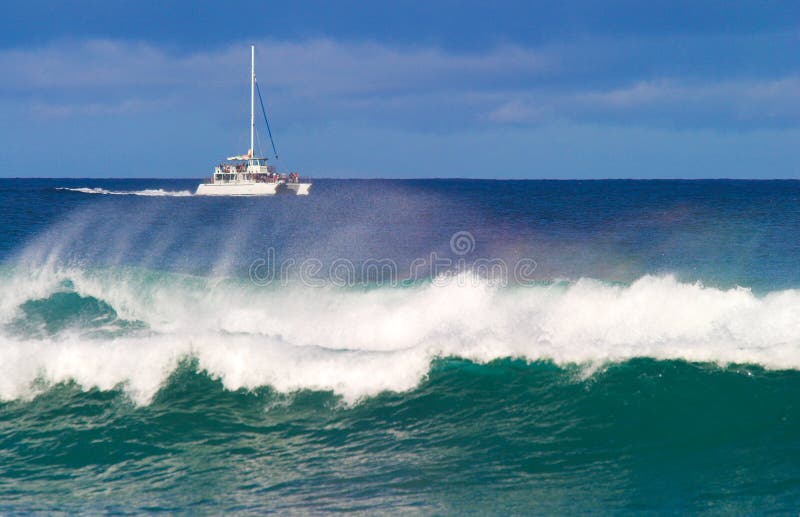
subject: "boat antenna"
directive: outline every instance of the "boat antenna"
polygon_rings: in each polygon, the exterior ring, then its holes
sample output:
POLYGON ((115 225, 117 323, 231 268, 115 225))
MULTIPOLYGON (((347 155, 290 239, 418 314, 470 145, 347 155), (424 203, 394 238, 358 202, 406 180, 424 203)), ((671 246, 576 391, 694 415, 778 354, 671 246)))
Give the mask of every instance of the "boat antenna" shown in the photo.
POLYGON ((265 122, 268 132, 270 140, 276 160, 278 159, 278 155, 276 149, 270 127, 267 117, 262 97, 259 86, 256 81, 255 83, 256 89, 260 103, 265 122))

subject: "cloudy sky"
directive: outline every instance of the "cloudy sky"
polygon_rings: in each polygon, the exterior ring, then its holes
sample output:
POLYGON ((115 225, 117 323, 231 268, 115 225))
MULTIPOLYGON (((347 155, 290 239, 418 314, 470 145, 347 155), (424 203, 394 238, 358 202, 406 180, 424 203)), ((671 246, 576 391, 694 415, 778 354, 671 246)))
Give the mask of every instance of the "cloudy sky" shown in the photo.
MULTIPOLYGON (((318 177, 619 178, 698 178, 703 177, 800 178, 800 1, 501 1, 291 2, 100 1, 10 0, 0 3, 0 176, 202 177, 224 156, 247 151, 249 140, 249 43, 257 45, 257 73, 280 155, 279 166, 318 177)), ((266 131, 261 125, 262 149, 267 152, 266 131)))

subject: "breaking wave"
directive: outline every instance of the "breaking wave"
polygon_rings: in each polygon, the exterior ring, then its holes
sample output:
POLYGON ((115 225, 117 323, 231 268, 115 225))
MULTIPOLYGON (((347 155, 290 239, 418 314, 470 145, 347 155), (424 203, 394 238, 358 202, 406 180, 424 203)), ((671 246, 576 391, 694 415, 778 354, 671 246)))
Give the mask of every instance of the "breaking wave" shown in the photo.
POLYGON ((721 289, 680 282, 671 276, 646 276, 629 285, 615 285, 589 279, 499 288, 464 272, 445 281, 425 282, 402 288, 348 289, 293 286, 261 288, 242 280, 208 278, 132 268, 91 269, 71 268, 26 270, 18 267, 3 270, 0 307, 0 399, 31 397, 41 385, 73 381, 85 388, 111 389, 122 385, 134 401, 145 405, 186 357, 231 390, 268 386, 282 393, 303 390, 332 391, 350 404, 385 391, 401 392, 413 389, 428 376, 433 361, 451 356, 481 363, 507 358, 552 362, 558 366, 579 365, 585 376, 608 364, 642 357, 719 364, 754 364, 770 369, 800 369, 800 290, 783 290, 758 296, 745 288, 721 289))
POLYGON ((56 190, 68 191, 89 194, 120 195, 155 197, 185 197, 194 195, 189 191, 185 190, 181 191, 168 191, 161 189, 148 189, 128 191, 123 191, 109 190, 97 187, 95 188, 82 187, 76 188, 60 187, 56 187, 56 190))

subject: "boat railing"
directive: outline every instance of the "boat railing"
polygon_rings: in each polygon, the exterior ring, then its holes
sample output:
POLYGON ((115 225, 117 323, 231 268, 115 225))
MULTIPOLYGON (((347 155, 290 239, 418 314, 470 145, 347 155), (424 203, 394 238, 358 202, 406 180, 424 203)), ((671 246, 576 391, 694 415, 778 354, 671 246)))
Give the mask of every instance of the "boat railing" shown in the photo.
POLYGON ((214 173, 210 179, 210 183, 237 183, 242 182, 273 183, 284 182, 290 184, 307 183, 312 180, 308 177, 301 177, 298 172, 284 173, 280 174, 276 173, 249 172, 245 170, 237 170, 233 167, 223 166, 215 167, 214 173))

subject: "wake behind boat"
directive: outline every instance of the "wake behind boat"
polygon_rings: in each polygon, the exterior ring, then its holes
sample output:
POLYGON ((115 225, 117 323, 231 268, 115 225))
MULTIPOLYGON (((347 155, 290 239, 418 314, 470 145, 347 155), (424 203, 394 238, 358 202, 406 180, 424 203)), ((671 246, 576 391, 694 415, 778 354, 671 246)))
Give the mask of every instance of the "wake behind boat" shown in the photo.
MULTIPOLYGON (((298 172, 279 173, 275 167, 268 164, 268 158, 254 156, 255 131, 255 95, 258 87, 256 82, 255 69, 255 57, 254 45, 251 45, 251 106, 250 129, 250 148, 246 154, 227 157, 227 163, 222 163, 216 166, 213 175, 208 182, 199 184, 196 195, 236 196, 249 196, 272 195, 279 193, 287 193, 299 195, 308 195, 311 186, 311 182, 301 182, 298 172)), ((258 90, 259 99, 272 146, 275 152, 274 144, 261 97, 260 89, 258 90)))

